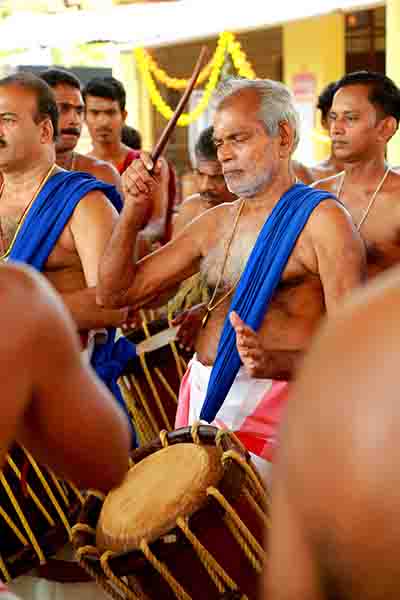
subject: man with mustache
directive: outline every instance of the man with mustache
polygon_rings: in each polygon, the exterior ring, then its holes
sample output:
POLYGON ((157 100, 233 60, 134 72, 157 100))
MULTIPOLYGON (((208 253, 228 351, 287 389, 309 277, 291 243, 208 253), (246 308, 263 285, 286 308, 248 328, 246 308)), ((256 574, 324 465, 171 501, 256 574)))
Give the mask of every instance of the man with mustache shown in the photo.
POLYGON ((399 225, 400 219, 400 206, 398 200, 400 193, 400 174, 392 170, 385 157, 388 142, 397 131, 400 119, 400 90, 392 80, 383 74, 367 71, 349 73, 337 82, 331 110, 329 114, 330 132, 335 159, 344 162, 344 172, 319 182, 317 187, 334 193, 349 211, 364 240, 367 251, 368 276, 372 277, 396 264, 400 261, 399 225))
MULTIPOLYGON (((3 175, 3 182, 0 192, 0 260, 12 260, 29 264, 42 273, 61 296, 75 323, 76 330, 81 334, 81 342, 92 365, 121 402, 115 380, 124 370, 123 363, 114 373, 114 367, 118 366, 113 355, 115 328, 127 322, 128 308, 114 310, 104 309, 96 305, 96 286, 100 259, 118 216, 116 208, 121 209, 121 199, 115 187, 100 181, 89 174, 61 169, 55 162, 55 143, 58 127, 58 108, 53 91, 42 79, 29 73, 19 73, 0 79, 0 169, 3 175), (107 367, 111 364, 113 373, 107 367)), ((126 357, 123 341, 117 343, 126 357)), ((41 588, 42 582, 29 582, 36 585, 41 588)), ((28 597, 34 597, 34 590, 28 597)))
POLYGON ((75 151, 76 146, 81 134, 84 117, 84 106, 79 79, 72 73, 63 69, 55 68, 50 68, 39 75, 53 90, 56 98, 59 116, 58 124, 59 128, 59 133, 56 143, 56 161, 59 166, 65 169, 86 172, 107 183, 114 184, 119 190, 121 185, 120 177, 115 167, 107 162, 83 155, 75 151))
POLYGON ((199 193, 193 195, 186 199, 179 208, 179 212, 175 220, 173 228, 173 234, 175 237, 183 227, 206 210, 225 202, 230 202, 236 198, 228 189, 223 175, 222 168, 217 156, 217 151, 213 139, 213 127, 207 127, 200 135, 195 146, 196 176, 199 189, 199 193))
POLYGON ((0 191, 0 251, 2 260, 9 259, 31 264, 44 274, 61 295, 75 321, 77 329, 81 334, 83 346, 92 349, 96 346, 94 355, 98 356, 105 347, 97 348, 95 330, 122 325, 127 319, 127 309, 113 311, 100 309, 96 304, 95 291, 99 261, 117 218, 117 212, 113 205, 120 209, 122 204, 121 199, 114 186, 101 182, 89 174, 62 170, 55 162, 55 139, 57 135, 58 119, 57 104, 52 90, 43 80, 29 73, 19 73, 0 80, 0 169, 3 175, 3 182, 0 191))
POLYGON ((131 260, 137 233, 145 224, 152 205, 152 192, 157 184, 148 172, 153 163, 146 155, 127 170, 123 178, 125 205, 101 262, 97 292, 99 304, 107 306, 146 305, 171 292, 178 282, 201 270, 212 292, 195 345, 196 354, 181 385, 177 421, 177 427, 201 419, 235 430, 248 449, 261 458, 271 460, 281 413, 286 401, 288 386, 323 314, 334 312, 348 291, 361 283, 365 259, 363 245, 346 210, 332 198, 295 181, 290 160, 299 140, 299 119, 290 92, 283 84, 268 80, 243 80, 228 80, 219 90, 219 100, 214 119, 214 141, 228 188, 239 200, 213 207, 187 225, 170 243, 136 263, 131 260))

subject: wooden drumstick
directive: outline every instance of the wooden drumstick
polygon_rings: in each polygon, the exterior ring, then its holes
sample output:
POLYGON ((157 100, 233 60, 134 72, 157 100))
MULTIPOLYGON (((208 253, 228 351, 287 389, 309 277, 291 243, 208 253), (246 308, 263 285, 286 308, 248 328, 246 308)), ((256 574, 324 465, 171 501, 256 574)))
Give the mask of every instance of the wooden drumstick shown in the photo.
POLYGON ((208 52, 207 47, 203 46, 196 64, 193 73, 185 91, 180 100, 172 116, 161 135, 151 154, 151 158, 154 164, 161 155, 178 120, 183 111, 195 85, 208 52))

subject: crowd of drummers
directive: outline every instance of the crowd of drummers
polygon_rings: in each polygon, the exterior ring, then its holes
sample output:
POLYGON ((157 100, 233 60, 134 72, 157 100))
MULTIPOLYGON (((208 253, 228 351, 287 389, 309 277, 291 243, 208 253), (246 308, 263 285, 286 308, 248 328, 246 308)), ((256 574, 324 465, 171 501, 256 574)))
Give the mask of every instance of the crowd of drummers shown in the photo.
POLYGON ((316 108, 329 141, 329 156, 320 164, 306 165, 291 158, 304 135, 291 91, 280 81, 228 79, 218 86, 212 123, 200 133, 195 146, 191 193, 182 198, 182 184, 171 161, 142 150, 140 133, 128 126, 124 85, 112 77, 94 78, 84 86, 71 71, 51 67, 38 76, 23 71, 0 79, 0 255, 2 410, 0 422, 0 598, 28 600, 117 598, 323 600, 394 600, 400 596, 397 473, 400 465, 394 443, 400 412, 396 392, 400 320, 396 312, 400 298, 400 170, 387 162, 387 144, 396 135, 400 119, 400 88, 387 76, 371 71, 350 72, 321 91, 316 108), (88 154, 78 153, 77 147, 85 122, 93 145, 88 154))

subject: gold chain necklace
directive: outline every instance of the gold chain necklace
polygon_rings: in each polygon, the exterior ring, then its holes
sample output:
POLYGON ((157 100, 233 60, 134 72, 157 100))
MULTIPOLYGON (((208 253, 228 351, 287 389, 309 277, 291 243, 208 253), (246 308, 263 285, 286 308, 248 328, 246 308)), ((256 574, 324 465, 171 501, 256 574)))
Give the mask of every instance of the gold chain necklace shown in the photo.
POLYGON ((211 298, 206 308, 206 313, 202 320, 202 327, 205 327, 212 311, 216 308, 227 298, 231 295, 236 288, 239 282, 241 275, 238 278, 234 285, 220 298, 213 304, 223 277, 229 253, 237 227, 240 217, 244 207, 246 198, 243 198, 237 212, 230 237, 228 243, 219 277, 213 293, 211 298))
MULTIPOLYGON (((377 186, 377 187, 372 195, 370 200, 362 216, 360 221, 356 227, 357 231, 360 231, 361 227, 365 221, 375 201, 378 194, 381 190, 388 175, 391 170, 391 166, 388 166, 385 171, 383 176, 377 186)), ((341 195, 344 183, 346 173, 344 171, 342 176, 337 195, 337 199, 339 200, 341 195)))
POLYGON ((76 156, 74 151, 72 151, 71 158, 71 162, 69 170, 72 171, 76 170, 75 169, 76 156))
MULTIPOLYGON (((24 210, 21 216, 18 221, 17 228, 15 232, 12 240, 6 252, 0 257, 0 261, 6 260, 11 252, 12 249, 18 234, 31 207, 52 174, 57 165, 53 163, 48 171, 43 178, 35 192, 32 198, 24 210)), ((4 184, 4 180, 0 190, 0 197, 1 199, 4 190, 5 182, 4 184)))

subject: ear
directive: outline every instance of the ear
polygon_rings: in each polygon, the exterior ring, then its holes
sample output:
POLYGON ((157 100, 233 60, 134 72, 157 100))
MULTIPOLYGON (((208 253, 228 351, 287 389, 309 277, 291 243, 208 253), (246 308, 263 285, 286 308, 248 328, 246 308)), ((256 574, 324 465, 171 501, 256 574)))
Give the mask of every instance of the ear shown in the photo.
POLYGON ((398 129, 398 125, 396 120, 393 116, 389 116, 380 120, 378 124, 378 138, 382 141, 386 143, 391 139, 398 129))
POLYGON ((329 121, 329 117, 328 115, 325 117, 321 117, 320 123, 321 121, 321 127, 326 130, 329 131, 330 125, 329 121))
POLYGON ((128 115, 128 113, 125 109, 123 112, 122 110, 122 115, 123 121, 125 124, 126 119, 128 115))
POLYGON ((54 141, 54 128, 50 118, 45 118, 39 125, 41 129, 40 134, 40 141, 42 144, 46 144, 50 143, 54 141))
POLYGON ((294 140, 294 133, 292 128, 287 121, 281 121, 279 124, 280 154, 280 158, 288 158, 292 153, 293 146, 294 140))

